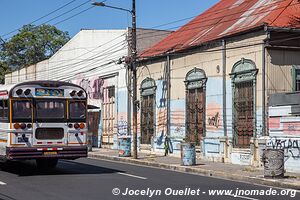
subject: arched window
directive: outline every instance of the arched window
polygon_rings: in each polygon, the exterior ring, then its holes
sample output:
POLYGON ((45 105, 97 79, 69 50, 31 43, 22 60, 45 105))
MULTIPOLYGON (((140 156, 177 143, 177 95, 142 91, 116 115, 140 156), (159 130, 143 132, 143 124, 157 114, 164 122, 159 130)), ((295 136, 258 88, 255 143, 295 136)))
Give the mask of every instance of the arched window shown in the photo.
POLYGON ((151 140, 154 135, 155 131, 155 99, 156 85, 154 80, 150 78, 147 78, 142 81, 140 89, 141 97, 141 144, 151 144, 151 140))
POLYGON ((195 68, 188 72, 185 79, 186 91, 186 140, 190 142, 195 142, 199 146, 201 138, 204 136, 205 130, 205 97, 206 83, 207 79, 204 70, 197 68, 195 68))
POLYGON ((232 124, 233 128, 234 142, 234 146, 240 148, 250 148, 250 139, 255 135, 256 119, 256 107, 255 103, 256 95, 256 77, 258 70, 254 62, 250 60, 242 58, 242 59, 233 65, 232 72, 230 75, 232 79, 233 105, 232 107, 233 117, 232 124))

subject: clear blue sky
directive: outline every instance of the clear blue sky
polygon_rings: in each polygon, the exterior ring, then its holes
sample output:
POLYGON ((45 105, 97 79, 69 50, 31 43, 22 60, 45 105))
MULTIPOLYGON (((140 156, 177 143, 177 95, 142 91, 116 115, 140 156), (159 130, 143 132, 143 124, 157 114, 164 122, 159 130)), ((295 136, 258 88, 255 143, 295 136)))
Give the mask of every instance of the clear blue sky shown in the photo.
MULTIPOLYGON (((163 24, 198 15, 208 8, 215 4, 219 0, 136 0, 137 16, 137 27, 150 28, 163 24)), ((0 36, 10 32, 43 16, 73 0, 0 0, 0 6, 1 10, 0 15, 0 36)), ((79 15, 57 25, 58 28, 64 31, 68 31, 71 36, 75 35, 81 29, 121 29, 130 26, 131 22, 131 16, 126 12, 103 7, 95 7, 79 15)), ((33 24, 38 25, 45 22, 66 12, 70 11, 70 12, 48 23, 52 25, 88 8, 91 6, 91 1, 72 11, 70 10, 79 5, 88 1, 86 0, 75 0, 71 4, 43 19, 33 24)), ((109 5, 131 9, 131 0, 107 0, 105 3, 109 5)), ((186 20, 164 26, 158 27, 158 29, 170 29, 174 30, 188 22, 190 19, 186 20)), ((17 32, 13 33, 2 38, 7 39, 17 32)))

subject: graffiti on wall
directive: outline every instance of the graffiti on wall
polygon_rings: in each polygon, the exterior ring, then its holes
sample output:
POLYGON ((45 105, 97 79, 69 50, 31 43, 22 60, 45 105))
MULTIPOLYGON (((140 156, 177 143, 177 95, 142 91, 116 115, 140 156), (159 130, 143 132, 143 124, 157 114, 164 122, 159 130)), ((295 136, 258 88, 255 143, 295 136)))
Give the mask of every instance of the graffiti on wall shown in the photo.
POLYGON ((88 94, 88 97, 91 99, 103 99, 103 92, 104 80, 100 78, 88 79, 90 78, 84 78, 80 80, 79 85, 83 88, 85 89, 88 94))
POLYGON ((222 120, 221 117, 221 106, 219 104, 213 103, 208 103, 206 111, 207 115, 206 120, 207 118, 207 125, 206 123, 207 129, 207 130, 212 131, 218 131, 221 127, 222 120))
POLYGON ((267 140, 266 143, 267 148, 276 149, 283 149, 285 152, 285 156, 294 158, 295 159, 300 159, 300 138, 271 138, 267 140))
POLYGON ((88 103, 92 105, 100 107, 101 105, 101 101, 103 101, 104 95, 104 89, 107 85, 107 81, 106 80, 99 77, 94 77, 90 78, 79 78, 75 80, 72 80, 71 82, 81 86, 87 92, 88 96, 88 103))
POLYGON ((127 113, 118 113, 118 117, 117 130, 118 136, 122 136, 129 135, 131 134, 128 134, 127 129, 127 124, 128 126, 127 119, 127 113))
POLYGON ((218 120, 220 120, 220 116, 218 115, 220 115, 218 111, 215 115, 216 116, 209 117, 208 120, 208 125, 210 126, 214 126, 215 128, 219 128, 220 121, 218 120))
POLYGON ((183 109, 174 109, 174 111, 171 111, 171 127, 173 131, 173 135, 176 137, 184 137, 185 133, 185 114, 183 109))

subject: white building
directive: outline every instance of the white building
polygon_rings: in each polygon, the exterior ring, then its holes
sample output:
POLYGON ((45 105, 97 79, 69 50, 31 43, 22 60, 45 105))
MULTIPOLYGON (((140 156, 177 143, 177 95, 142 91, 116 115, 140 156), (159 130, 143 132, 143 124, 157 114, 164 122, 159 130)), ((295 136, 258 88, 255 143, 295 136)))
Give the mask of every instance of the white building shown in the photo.
MULTIPOLYGON (((89 130, 93 135, 93 143, 95 147, 101 144, 111 146, 116 146, 117 135, 127 135, 127 70, 124 62, 120 63, 119 61, 130 55, 130 29, 124 30, 82 30, 76 35, 57 52, 53 56, 48 59, 14 72, 5 75, 5 84, 15 83, 32 80, 60 80, 75 83, 85 88, 88 94, 89 114, 89 130)), ((170 33, 169 31, 163 31, 147 29, 137 29, 137 44, 138 52, 140 52, 156 43, 170 33)))

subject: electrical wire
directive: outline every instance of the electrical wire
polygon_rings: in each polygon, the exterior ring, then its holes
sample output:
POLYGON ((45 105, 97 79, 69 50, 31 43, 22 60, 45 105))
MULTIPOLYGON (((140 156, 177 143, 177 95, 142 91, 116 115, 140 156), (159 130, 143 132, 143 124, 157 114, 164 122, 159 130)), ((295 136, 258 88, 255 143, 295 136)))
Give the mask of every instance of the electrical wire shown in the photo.
MULTIPOLYGON (((79 62, 82 62, 87 61, 85 60, 81 61, 79 62)), ((241 48, 242 48, 242 47, 241 46, 241 48)), ((59 67, 58 66, 58 68, 59 68, 59 67)))
MULTIPOLYGON (((54 10, 47 14, 42 16, 43 17, 40 17, 37 19, 29 23, 30 25, 45 18, 58 11, 77 1, 78 0, 73 0, 69 2, 54 10)), ((15 29, 7 33, 0 36, 0 37, 4 37, 13 33, 20 30, 22 27, 15 29)))

